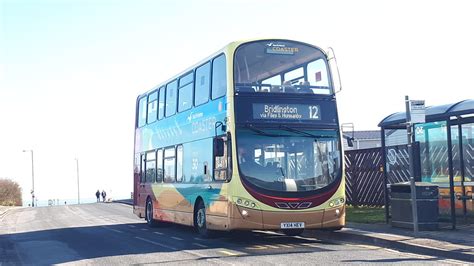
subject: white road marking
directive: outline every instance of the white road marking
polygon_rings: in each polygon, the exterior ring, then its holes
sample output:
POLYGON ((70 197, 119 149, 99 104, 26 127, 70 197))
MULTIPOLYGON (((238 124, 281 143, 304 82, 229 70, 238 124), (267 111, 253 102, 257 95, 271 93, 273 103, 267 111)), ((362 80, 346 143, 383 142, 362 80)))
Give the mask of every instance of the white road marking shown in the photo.
POLYGON ((259 250, 266 249, 268 248, 260 245, 253 245, 255 246, 247 247, 246 248, 246 249, 255 250, 259 250))
POLYGON ((107 226, 100 226, 104 229, 118 233, 124 233, 122 231, 106 227, 107 226))
POLYGON ((127 225, 131 228, 135 228, 137 226, 131 225, 127 225))
POLYGON ((152 244, 165 248, 173 250, 177 250, 176 248, 162 244, 151 240, 146 239, 139 237, 135 237, 135 238, 152 244))
POLYGON ((196 243, 192 243, 193 245, 204 248, 207 248, 208 246, 202 244, 196 243))
POLYGON ((236 256, 240 254, 235 253, 225 250, 219 250, 219 252, 225 254, 229 256, 236 256))
POLYGON ((159 232, 154 232, 154 234, 161 235, 163 235, 163 233, 159 232))
POLYGON ((171 237, 171 238, 179 241, 183 241, 183 239, 178 237, 171 237))
POLYGON ((277 249, 280 247, 273 245, 267 245, 269 244, 263 246, 268 247, 273 249, 277 249))
POLYGON ((320 246, 314 244, 308 243, 303 243, 300 245, 306 246, 319 248, 320 246))
POLYGON ((140 230, 144 231, 148 231, 148 229, 147 228, 143 228, 140 230))

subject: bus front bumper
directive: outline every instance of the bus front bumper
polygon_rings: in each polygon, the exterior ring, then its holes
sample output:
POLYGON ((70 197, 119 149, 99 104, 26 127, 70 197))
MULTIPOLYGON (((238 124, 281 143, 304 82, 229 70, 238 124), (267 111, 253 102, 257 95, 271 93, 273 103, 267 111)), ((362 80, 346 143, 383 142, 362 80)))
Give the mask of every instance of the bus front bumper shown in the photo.
POLYGON ((331 228, 339 228, 345 226, 345 206, 339 206, 339 207, 322 210, 304 211, 289 210, 281 211, 262 211, 231 204, 230 219, 229 230, 244 229, 250 230, 254 229, 267 230, 280 230, 283 223, 299 223, 304 222, 304 229, 331 228))

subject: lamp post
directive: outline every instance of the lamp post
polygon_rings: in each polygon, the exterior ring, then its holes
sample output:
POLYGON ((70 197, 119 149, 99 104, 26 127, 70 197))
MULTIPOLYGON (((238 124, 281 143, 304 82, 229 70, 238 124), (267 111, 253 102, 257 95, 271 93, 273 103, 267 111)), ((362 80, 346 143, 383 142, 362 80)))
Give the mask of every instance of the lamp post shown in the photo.
POLYGON ((23 152, 31 152, 31 164, 32 180, 32 188, 31 192, 32 198, 32 206, 33 208, 35 204, 34 201, 35 196, 34 195, 34 155, 33 150, 23 150, 23 152))
POLYGON ((76 168, 77 180, 77 184, 78 200, 78 204, 80 204, 80 195, 79 180, 79 169, 78 158, 75 158, 76 162, 76 168))

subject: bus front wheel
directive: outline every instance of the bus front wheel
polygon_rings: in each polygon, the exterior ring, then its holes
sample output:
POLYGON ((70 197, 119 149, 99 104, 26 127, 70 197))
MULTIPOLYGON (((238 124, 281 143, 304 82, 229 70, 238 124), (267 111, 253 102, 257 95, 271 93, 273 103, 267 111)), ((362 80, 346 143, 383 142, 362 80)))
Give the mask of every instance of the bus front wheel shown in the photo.
POLYGON ((202 200, 200 200, 195 211, 194 219, 194 223, 197 230, 200 235, 204 237, 208 237, 210 236, 210 232, 207 228, 206 222, 206 211, 204 203, 202 200))

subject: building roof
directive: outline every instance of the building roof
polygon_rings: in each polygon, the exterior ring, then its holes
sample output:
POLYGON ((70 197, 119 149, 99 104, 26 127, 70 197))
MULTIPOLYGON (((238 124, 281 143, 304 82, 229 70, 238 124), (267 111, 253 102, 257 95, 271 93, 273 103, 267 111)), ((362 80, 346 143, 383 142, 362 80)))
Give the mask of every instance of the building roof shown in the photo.
MULTIPOLYGON (((456 103, 436 106, 431 106, 426 108, 426 115, 425 117, 427 122, 439 121, 444 120, 448 120, 452 116, 458 116, 468 114, 474 114, 474 99, 470 99, 462 101, 456 103)), ((378 126, 384 128, 390 128, 405 127, 406 119, 406 112, 399 112, 390 115, 385 118, 380 122, 378 126)))
MULTIPOLYGON (((381 135, 380 130, 367 130, 363 131, 354 131, 354 140, 369 140, 380 139, 381 137, 381 135)), ((343 133, 345 138, 352 138, 352 132, 345 132, 343 133)))

